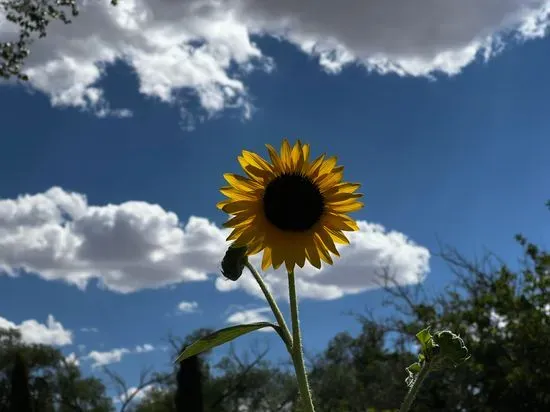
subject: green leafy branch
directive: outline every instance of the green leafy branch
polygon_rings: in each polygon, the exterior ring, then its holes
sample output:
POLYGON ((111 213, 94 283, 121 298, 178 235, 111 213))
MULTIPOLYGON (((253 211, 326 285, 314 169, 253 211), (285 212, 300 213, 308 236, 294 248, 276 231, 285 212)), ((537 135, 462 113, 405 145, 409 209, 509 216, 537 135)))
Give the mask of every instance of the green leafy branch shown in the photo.
POLYGON ((418 361, 406 368, 408 375, 405 381, 409 390, 401 407, 400 412, 408 412, 423 382, 428 375, 430 371, 443 369, 450 366, 455 367, 470 358, 470 354, 461 337, 448 330, 437 332, 433 335, 430 332, 430 326, 415 334, 420 344, 420 352, 418 356, 418 361))

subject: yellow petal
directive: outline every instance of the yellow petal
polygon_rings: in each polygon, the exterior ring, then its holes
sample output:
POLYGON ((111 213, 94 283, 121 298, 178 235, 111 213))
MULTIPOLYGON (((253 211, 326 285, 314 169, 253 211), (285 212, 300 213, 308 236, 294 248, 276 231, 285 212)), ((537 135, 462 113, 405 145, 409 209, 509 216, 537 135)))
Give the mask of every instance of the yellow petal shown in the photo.
POLYGON ((236 189, 232 187, 222 187, 220 190, 221 193, 230 198, 234 200, 248 200, 252 201, 254 200, 258 200, 258 195, 257 197, 254 193, 248 192, 244 192, 240 190, 236 189))
POLYGON ((357 183, 340 183, 331 188, 329 188, 326 192, 322 193, 328 196, 329 196, 333 194, 348 193, 353 193, 361 187, 361 185, 357 183))
POLYGON ((319 230, 316 234, 322 242, 325 247, 331 252, 337 256, 340 256, 338 250, 337 250, 333 240, 326 230, 322 229, 323 230, 319 230))
POLYGON ((361 202, 353 201, 355 202, 345 203, 340 203, 335 205, 331 205, 330 208, 332 210, 339 213, 345 213, 357 211, 363 208, 364 204, 361 202))
POLYGON ((334 155, 324 161, 319 170, 319 175, 321 175, 329 173, 334 169, 337 163, 337 159, 334 155))
POLYGON ((228 183, 235 188, 246 190, 254 190, 259 186, 255 182, 245 177, 235 174, 229 173, 225 173, 223 176, 228 183))
POLYGON ((343 177, 343 172, 338 172, 340 173, 329 173, 325 175, 321 175, 316 179, 316 183, 321 190, 321 191, 327 188, 333 187, 336 184, 341 181, 343 177))
POLYGON ((304 249, 299 249, 301 250, 297 250, 296 257, 296 261, 297 265, 301 268, 304 266, 306 258, 306 254, 304 249))
POLYGON ((249 255, 254 255, 260 252, 263 248, 263 243, 261 242, 257 242, 252 245, 249 245, 249 247, 247 253, 249 255))
POLYGON ((226 239, 228 241, 232 241, 236 239, 246 231, 246 228, 241 227, 239 228, 234 228, 226 239))
POLYGON ((319 253, 320 258, 326 263, 332 265, 333 263, 332 259, 330 255, 324 245, 318 237, 314 237, 314 242, 316 246, 316 248, 319 253))
POLYGON ((351 219, 346 219, 344 216, 335 214, 327 213, 324 218, 325 226, 333 230, 344 231, 355 231, 359 230, 357 224, 351 219))
POLYGON ((223 204, 222 210, 227 213, 230 214, 235 214, 235 213, 249 210, 253 210, 255 205, 258 202, 246 200, 241 200, 239 201, 233 201, 224 205, 223 204))
POLYGON ((357 199, 363 197, 363 194, 351 193, 339 193, 330 196, 326 196, 325 198, 327 203, 332 204, 349 201, 355 199, 357 199))
POLYGON ((273 164, 273 171, 275 174, 279 172, 279 173, 284 172, 284 169, 280 158, 276 150, 271 146, 272 145, 266 144, 270 158, 273 164))
POLYGON ((278 269, 280 267, 284 260, 284 256, 283 252, 279 246, 274 246, 271 251, 271 255, 272 265, 274 269, 278 269))
POLYGON ((303 157, 305 162, 307 162, 309 159, 310 149, 310 145, 308 144, 304 144, 302 147, 303 157))
POLYGON ((306 255, 310 263, 315 267, 319 269, 321 268, 321 265, 319 253, 315 244, 313 240, 310 240, 310 241, 306 247, 306 255))
POLYGON ((271 165, 259 155, 253 152, 243 150, 242 155, 245 160, 250 164, 258 168, 269 170, 271 170, 271 165))
POLYGON ((314 178, 317 174, 319 169, 323 163, 325 157, 324 153, 323 155, 321 155, 313 161, 308 171, 307 172, 308 175, 314 178))
POLYGON ((252 243, 255 238, 256 233, 248 227, 249 228, 243 229, 241 233, 238 233, 235 229, 234 231, 227 240, 234 240, 236 245, 241 246, 247 246, 252 243), (236 231, 237 235, 233 236, 233 235, 236 231))
POLYGON ((271 265, 271 249, 268 247, 266 247, 263 252, 262 262, 261 266, 264 271, 271 265))
POLYGON ((233 201, 229 199, 227 200, 221 201, 216 204, 216 207, 219 209, 223 210, 224 207, 233 201))
POLYGON ((223 227, 227 228, 231 228, 237 226, 241 224, 247 224, 252 223, 255 217, 254 215, 242 214, 240 214, 233 217, 223 224, 223 227))
POLYGON ((281 160, 285 171, 288 172, 292 169, 292 163, 291 148, 287 139, 284 139, 282 144, 281 151, 281 160))
POLYGON ((325 228, 333 240, 337 243, 346 245, 349 244, 349 240, 347 238, 341 231, 333 230, 329 228, 325 228))
POLYGON ((264 186, 263 183, 270 178, 274 173, 270 170, 262 169, 247 163, 241 156, 238 159, 241 166, 250 179, 250 184, 251 188, 250 190, 262 188, 264 186))
POLYGON ((304 163, 303 154, 301 144, 302 143, 298 140, 292 149, 291 155, 292 163, 292 170, 297 171, 301 172, 303 163, 304 163))

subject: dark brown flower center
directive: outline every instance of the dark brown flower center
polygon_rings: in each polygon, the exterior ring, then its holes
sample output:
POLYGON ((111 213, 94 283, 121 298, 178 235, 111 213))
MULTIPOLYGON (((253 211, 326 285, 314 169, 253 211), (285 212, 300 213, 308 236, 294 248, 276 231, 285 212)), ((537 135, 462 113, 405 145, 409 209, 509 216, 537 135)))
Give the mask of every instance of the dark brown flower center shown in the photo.
POLYGON ((265 215, 269 222, 278 228, 285 231, 301 232, 310 229, 314 224, 318 222, 322 215, 324 210, 324 199, 318 187, 308 178, 298 174, 284 174, 277 177, 267 185, 264 195, 263 200, 265 215))

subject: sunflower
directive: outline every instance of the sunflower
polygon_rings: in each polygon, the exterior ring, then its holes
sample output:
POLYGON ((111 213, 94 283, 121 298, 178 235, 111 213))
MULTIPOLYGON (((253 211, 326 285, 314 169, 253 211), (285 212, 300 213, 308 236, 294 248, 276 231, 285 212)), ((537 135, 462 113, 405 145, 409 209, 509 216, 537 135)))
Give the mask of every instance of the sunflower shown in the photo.
POLYGON ((284 138, 280 154, 270 145, 266 145, 271 163, 255 153, 244 150, 238 160, 247 177, 228 173, 223 176, 229 184, 220 190, 228 199, 218 203, 217 207, 232 216, 223 226, 233 229, 227 240, 234 241, 234 245, 247 247, 249 256, 263 251, 262 269, 266 270, 271 265, 275 270, 284 263, 288 271, 292 271, 296 265, 303 267, 306 259, 317 268, 321 268, 321 260, 328 264, 333 263, 330 253, 339 256, 335 244, 346 244, 350 243, 342 231, 357 231, 359 226, 346 214, 363 208, 363 204, 357 200, 362 194, 355 193, 361 184, 343 182, 343 166, 338 166, 336 157, 327 157, 323 154, 313 161, 309 160, 310 146, 297 141, 292 148, 284 138))

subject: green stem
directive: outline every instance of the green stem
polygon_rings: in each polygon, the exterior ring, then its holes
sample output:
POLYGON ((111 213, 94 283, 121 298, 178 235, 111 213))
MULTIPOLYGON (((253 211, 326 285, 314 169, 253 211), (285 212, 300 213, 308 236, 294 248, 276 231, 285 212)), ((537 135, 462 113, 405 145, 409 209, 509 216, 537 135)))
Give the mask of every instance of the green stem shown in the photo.
POLYGON ((298 305, 296 292, 294 272, 292 271, 288 271, 290 306, 292 323, 293 345, 293 349, 292 356, 299 388, 300 392, 306 412, 315 412, 311 394, 304 362, 298 313, 298 305))
POLYGON ((417 377, 406 396, 402 404, 399 412, 408 412, 412 405, 415 398, 424 380, 429 373, 430 365, 428 362, 424 362, 424 363, 417 377))
POLYGON ((262 278, 253 266, 247 261, 245 265, 252 274, 255 279, 259 285, 264 295, 270 306, 280 328, 281 328, 283 340, 290 354, 292 355, 293 340, 288 327, 280 310, 277 304, 262 278))

